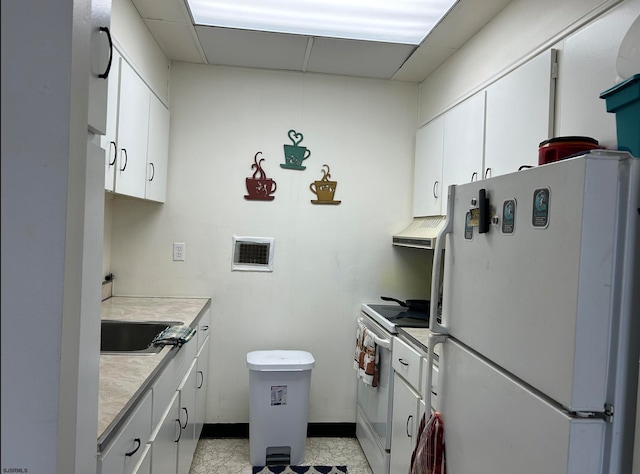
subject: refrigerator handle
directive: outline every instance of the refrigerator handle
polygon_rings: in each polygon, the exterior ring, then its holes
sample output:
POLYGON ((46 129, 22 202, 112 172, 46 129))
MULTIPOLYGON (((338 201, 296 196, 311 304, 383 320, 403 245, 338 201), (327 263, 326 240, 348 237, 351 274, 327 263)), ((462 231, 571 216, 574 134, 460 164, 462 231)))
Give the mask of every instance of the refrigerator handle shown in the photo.
POLYGON ((440 334, 431 333, 428 337, 427 342, 427 369, 426 373, 427 377, 425 388, 425 411, 430 414, 431 413, 432 383, 433 375, 432 377, 434 356, 434 350, 436 345, 446 342, 448 336, 440 334))
POLYGON ((448 334, 447 328, 437 321, 438 305, 440 299, 440 283, 442 267, 443 249, 446 235, 452 233, 453 229, 453 210, 455 198, 455 185, 450 185, 448 189, 447 212, 444 226, 436 237, 432 270, 431 294, 431 298, 429 326, 432 332, 443 334, 448 334))

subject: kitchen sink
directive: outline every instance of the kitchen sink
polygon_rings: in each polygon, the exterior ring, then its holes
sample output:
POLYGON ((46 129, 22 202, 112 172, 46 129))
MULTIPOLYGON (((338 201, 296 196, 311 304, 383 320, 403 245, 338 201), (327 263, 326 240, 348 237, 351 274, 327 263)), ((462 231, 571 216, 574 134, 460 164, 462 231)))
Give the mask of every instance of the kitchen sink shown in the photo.
POLYGON ((101 345, 100 350, 102 354, 154 354, 160 352, 164 346, 154 346, 152 342, 156 336, 168 327, 183 324, 178 321, 134 321, 112 320, 101 320, 101 345))

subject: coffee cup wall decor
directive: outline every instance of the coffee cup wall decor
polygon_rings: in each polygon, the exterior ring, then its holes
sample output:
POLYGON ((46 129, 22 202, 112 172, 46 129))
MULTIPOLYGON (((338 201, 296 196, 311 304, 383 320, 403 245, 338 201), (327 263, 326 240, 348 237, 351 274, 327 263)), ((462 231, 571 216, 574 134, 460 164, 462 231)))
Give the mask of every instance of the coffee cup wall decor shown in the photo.
POLYGON ((317 180, 311 183, 309 187, 312 192, 317 196, 317 200, 311 200, 311 204, 324 204, 337 205, 342 202, 334 200, 334 196, 337 185, 337 181, 331 181, 330 167, 324 163, 322 171, 323 175, 322 180, 317 180))
POLYGON ((304 170, 307 168, 301 165, 303 161, 310 157, 311 153, 310 150, 300 144, 304 138, 302 133, 297 132, 291 129, 288 133, 288 138, 292 141, 292 145, 285 144, 284 149, 285 163, 280 165, 282 168, 296 170, 304 170))
POLYGON ((266 159, 262 158, 258 161, 257 158, 262 152, 257 152, 254 158, 254 163, 250 166, 255 170, 252 177, 246 177, 246 186, 248 194, 243 197, 248 200, 255 200, 270 201, 274 199, 273 193, 275 193, 277 186, 275 181, 267 177, 260 164, 266 159))

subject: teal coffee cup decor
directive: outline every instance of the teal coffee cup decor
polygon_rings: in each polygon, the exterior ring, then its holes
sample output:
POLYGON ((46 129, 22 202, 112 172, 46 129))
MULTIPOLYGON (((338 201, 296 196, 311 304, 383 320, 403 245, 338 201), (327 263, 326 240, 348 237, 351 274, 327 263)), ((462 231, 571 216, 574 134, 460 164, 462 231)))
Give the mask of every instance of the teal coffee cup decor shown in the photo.
POLYGON ((311 153, 310 150, 305 147, 300 145, 303 139, 303 134, 291 129, 288 133, 288 138, 292 141, 292 145, 285 144, 284 147, 285 163, 279 165, 283 168, 287 169, 302 170, 307 168, 301 165, 303 161, 310 157, 311 153))

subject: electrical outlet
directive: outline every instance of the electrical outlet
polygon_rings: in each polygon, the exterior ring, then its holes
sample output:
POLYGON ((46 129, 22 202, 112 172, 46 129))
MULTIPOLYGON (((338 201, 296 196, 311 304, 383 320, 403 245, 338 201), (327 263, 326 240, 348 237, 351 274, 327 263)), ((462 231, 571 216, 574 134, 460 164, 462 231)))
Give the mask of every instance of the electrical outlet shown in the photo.
POLYGON ((173 245, 173 261, 185 261, 185 254, 186 248, 185 243, 179 242, 174 242, 173 245))

